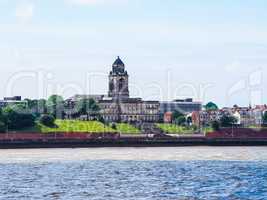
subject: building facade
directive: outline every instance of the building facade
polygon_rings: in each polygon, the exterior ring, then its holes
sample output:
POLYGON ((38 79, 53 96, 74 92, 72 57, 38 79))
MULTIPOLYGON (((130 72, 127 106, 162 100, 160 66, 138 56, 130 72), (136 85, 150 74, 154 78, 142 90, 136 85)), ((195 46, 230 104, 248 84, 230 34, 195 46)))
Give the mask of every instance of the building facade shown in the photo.
POLYGON ((114 122, 114 121, 129 122, 155 122, 159 121, 159 102, 155 101, 143 101, 142 99, 136 98, 123 98, 125 99, 121 99, 118 103, 115 99, 104 100, 100 100, 99 104, 101 108, 101 114, 105 120, 105 121, 109 121, 114 122))
POLYGON ((173 113, 174 111, 178 111, 186 115, 193 112, 197 111, 198 112, 202 110, 202 103, 200 102, 193 101, 193 99, 189 98, 187 99, 183 99, 171 101, 168 101, 160 102, 160 120, 163 121, 164 121, 164 115, 167 113, 173 113))
POLYGON ((129 122, 133 123, 144 122, 159 122, 159 117, 160 105, 159 101, 144 101, 140 98, 130 98, 129 87, 129 77, 124 64, 120 58, 118 57, 112 65, 112 69, 109 74, 108 79, 108 95, 76 95, 66 100, 65 104, 70 108, 67 116, 69 117, 73 115, 75 105, 79 100, 93 99, 97 102, 100 108, 100 113, 104 120, 108 122, 129 122))
POLYGON ((109 85, 108 98, 104 98, 98 102, 100 106, 101 110, 101 114, 106 121, 110 121, 112 122, 116 121, 129 122, 155 122, 159 121, 159 113, 160 103, 157 101, 144 101, 140 98, 130 98, 129 89, 129 77, 127 71, 125 70, 125 66, 121 59, 118 57, 115 61, 112 66, 112 70, 109 74, 109 85))
POLYGON ((262 106, 248 107, 240 107, 224 108, 216 110, 209 110, 197 111, 192 113, 192 121, 194 125, 203 126, 208 125, 213 121, 220 121, 223 115, 224 116, 230 116, 235 117, 237 121, 236 125, 243 127, 260 126, 263 124, 263 117, 266 107, 267 109, 266 105, 260 105, 262 106))

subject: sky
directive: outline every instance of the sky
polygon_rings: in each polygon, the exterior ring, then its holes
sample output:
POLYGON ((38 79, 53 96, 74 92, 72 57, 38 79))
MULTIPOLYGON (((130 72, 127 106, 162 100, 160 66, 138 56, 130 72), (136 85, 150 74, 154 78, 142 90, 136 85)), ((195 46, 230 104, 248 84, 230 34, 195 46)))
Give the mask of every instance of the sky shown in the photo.
POLYGON ((205 103, 212 101, 221 106, 231 106, 235 104, 242 106, 261 104, 267 103, 266 79, 267 71, 267 0, 224 0, 218 1, 208 0, 62 0, 0 0, 0 98, 7 96, 20 95, 24 98, 46 98, 50 95, 57 93, 67 98, 75 94, 107 94, 108 88, 108 74, 115 59, 119 55, 124 62, 130 78, 130 93, 132 97, 141 97, 147 100, 171 100, 181 98, 192 97, 196 100, 205 103))

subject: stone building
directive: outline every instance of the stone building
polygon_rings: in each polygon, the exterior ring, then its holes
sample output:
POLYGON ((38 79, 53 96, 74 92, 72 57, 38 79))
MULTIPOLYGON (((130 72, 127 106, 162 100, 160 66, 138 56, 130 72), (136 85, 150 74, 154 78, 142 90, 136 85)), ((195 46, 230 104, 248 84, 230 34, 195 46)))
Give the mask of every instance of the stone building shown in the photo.
POLYGON ((166 101, 160 102, 160 112, 162 115, 166 113, 167 112, 171 112, 178 111, 185 114, 191 113, 195 111, 201 111, 202 109, 202 103, 197 101, 193 101, 193 99, 192 98, 188 98, 186 99, 179 99, 171 101, 166 101))
POLYGON ((105 99, 100 101, 99 104, 101 108, 101 114, 107 122, 108 121, 112 121, 133 122, 155 122, 159 121, 159 102, 155 101, 143 101, 142 99, 136 98, 123 98, 125 99, 121 99, 118 103, 116 100, 112 99, 105 99))
POLYGON ((70 108, 69 111, 68 116, 73 115, 73 109, 78 101, 85 99, 93 99, 97 102, 100 107, 100 111, 101 115, 106 121, 111 122, 119 122, 117 121, 126 122, 130 122, 134 123, 143 122, 159 122, 159 117, 160 105, 159 101, 144 101, 140 98, 130 98, 129 89, 129 77, 124 64, 120 58, 118 57, 112 65, 112 69, 109 74, 109 78, 108 87, 109 88, 108 95, 76 95, 66 100, 66 105, 70 108))
POLYGON ((110 71, 109 76, 109 87, 108 96, 112 98, 129 98, 128 79, 128 74, 126 70, 125 71, 125 66, 124 64, 119 57, 118 57, 112 66, 112 71, 110 71))
POLYGON ((109 85, 108 98, 103 98, 99 103, 101 110, 101 114, 106 121, 111 121, 134 122, 155 122, 159 121, 159 111, 160 103, 157 101, 144 101, 140 98, 130 98, 128 85, 129 77, 127 71, 125 70, 125 66, 121 59, 118 57, 115 61, 112 66, 112 70, 109 74, 109 85))

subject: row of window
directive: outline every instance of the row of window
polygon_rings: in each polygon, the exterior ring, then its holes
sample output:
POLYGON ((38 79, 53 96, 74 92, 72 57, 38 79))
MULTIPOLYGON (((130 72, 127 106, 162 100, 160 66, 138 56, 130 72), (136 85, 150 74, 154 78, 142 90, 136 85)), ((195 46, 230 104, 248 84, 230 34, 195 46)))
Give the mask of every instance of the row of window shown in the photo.
MULTIPOLYGON (((159 120, 157 119, 159 119, 157 115, 123 115, 121 116, 120 116, 122 121, 148 121, 155 122, 159 120)), ((111 116, 104 116, 105 120, 110 121, 116 121, 118 120, 118 116, 114 115, 109 115, 111 116)))
MULTIPOLYGON (((144 104, 121 104, 121 107, 126 109, 130 109, 134 110, 139 109, 158 109, 159 107, 158 105, 152 104, 146 104, 148 105, 144 104)), ((116 103, 113 103, 109 104, 103 104, 100 106, 104 109, 115 108, 117 107, 117 104, 116 103)))

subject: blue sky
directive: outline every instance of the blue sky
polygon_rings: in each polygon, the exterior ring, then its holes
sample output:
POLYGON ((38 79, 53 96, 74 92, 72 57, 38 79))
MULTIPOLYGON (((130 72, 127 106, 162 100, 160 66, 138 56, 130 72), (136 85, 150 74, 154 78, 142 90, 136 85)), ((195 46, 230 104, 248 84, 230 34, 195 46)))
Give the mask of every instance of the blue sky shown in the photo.
POLYGON ((167 100, 191 96, 204 102, 214 101, 223 106, 237 104, 241 105, 267 103, 266 93, 267 31, 267 2, 263 0, 224 0, 220 1, 208 0, 183 0, 54 0, 0 0, 0 7, 0 96, 16 94, 26 97, 46 97, 53 93, 61 93, 65 98, 75 93, 88 93, 107 94, 107 74, 116 56, 120 55, 124 61, 130 75, 131 91, 132 96, 140 96, 147 99, 167 100), (36 77, 38 72, 43 74, 41 78, 36 77), (93 80, 88 84, 88 76, 93 80))

